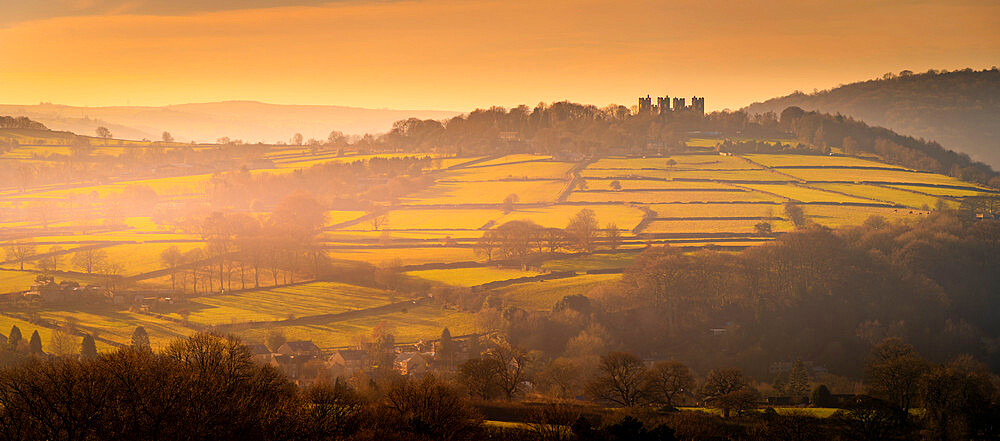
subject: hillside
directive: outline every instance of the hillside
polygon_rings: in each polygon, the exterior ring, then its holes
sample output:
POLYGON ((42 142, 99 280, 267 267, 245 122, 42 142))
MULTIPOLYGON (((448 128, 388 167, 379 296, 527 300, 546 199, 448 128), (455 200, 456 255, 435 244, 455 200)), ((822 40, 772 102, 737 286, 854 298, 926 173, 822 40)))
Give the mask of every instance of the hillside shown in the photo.
POLYGON ((811 94, 798 92, 747 106, 745 110, 751 113, 779 112, 791 106, 828 113, 840 113, 864 121, 869 124, 889 128, 902 134, 936 141, 948 148, 956 150, 995 167, 1000 166, 1000 72, 995 67, 991 70, 975 71, 969 69, 951 72, 930 72, 915 74, 905 71, 898 75, 850 84, 811 94))
POLYGON ((134 106, 110 107, 78 107, 44 103, 37 105, 0 105, 0 115, 25 116, 41 123, 53 130, 65 130, 80 134, 92 134, 98 126, 108 127, 118 138, 158 140, 164 130, 170 132, 176 140, 203 142, 213 142, 222 136, 249 142, 287 142, 294 133, 301 133, 306 138, 326 139, 331 130, 338 130, 348 134, 378 133, 388 131, 395 121, 412 117, 438 119, 454 116, 459 112, 442 111, 371 109, 337 106, 281 105, 249 101, 229 101, 223 102, 186 104, 157 107, 134 106))

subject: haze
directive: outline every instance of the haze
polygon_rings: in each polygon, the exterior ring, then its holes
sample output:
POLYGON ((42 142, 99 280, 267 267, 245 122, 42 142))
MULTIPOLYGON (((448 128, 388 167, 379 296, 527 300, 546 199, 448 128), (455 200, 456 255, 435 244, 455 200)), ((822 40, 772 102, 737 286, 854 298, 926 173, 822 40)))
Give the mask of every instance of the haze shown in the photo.
POLYGON ((935 2, 918 1, 866 2, 771 1, 765 4, 733 1, 643 1, 612 5, 602 2, 471 0, 297 2, 50 0, 3 6, 0 22, 0 82, 6 85, 3 102, 28 105, 44 101, 73 105, 156 105, 241 99, 283 103, 466 111, 477 107, 563 100, 596 104, 633 103, 636 96, 652 92, 677 96, 708 95, 707 110, 739 107, 798 89, 809 91, 893 71, 992 66, 1000 53, 1000 36, 994 28, 1000 5, 985 1, 935 2))

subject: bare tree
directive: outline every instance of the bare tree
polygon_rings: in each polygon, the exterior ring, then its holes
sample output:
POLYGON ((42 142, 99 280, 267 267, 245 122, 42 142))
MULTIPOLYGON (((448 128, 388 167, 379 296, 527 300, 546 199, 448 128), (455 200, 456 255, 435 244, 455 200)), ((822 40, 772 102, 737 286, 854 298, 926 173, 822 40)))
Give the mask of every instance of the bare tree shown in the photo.
POLYGON ((166 143, 170 143, 174 142, 174 138, 169 132, 165 131, 164 130, 161 137, 162 141, 166 143))
POLYGON ((598 220, 594 211, 587 209, 581 209, 570 221, 565 230, 577 249, 588 253, 594 250, 599 228, 598 220))
POLYGON ((297 145, 302 145, 303 143, 304 138, 302 134, 298 133, 294 134, 291 140, 292 144, 297 145))
POLYGON ((669 406, 675 406, 677 396, 692 392, 695 385, 695 380, 689 368, 680 362, 674 361, 658 362, 650 371, 645 387, 646 394, 650 398, 669 406))
POLYGON ((87 250, 76 252, 72 259, 72 264, 79 269, 83 270, 86 274, 92 274, 97 270, 103 266, 107 259, 106 251, 92 248, 87 250))
POLYGON ((587 391, 596 398, 612 402, 627 407, 633 407, 640 403, 643 398, 642 386, 646 383, 647 371, 641 359, 636 355, 625 352, 612 352, 600 358, 599 375, 588 384, 587 391))
POLYGON ((620 232, 616 223, 612 222, 607 225, 605 231, 610 249, 614 251, 618 249, 621 244, 622 240, 621 232, 620 232))
POLYGON ((37 248, 35 244, 24 241, 17 241, 7 246, 6 251, 6 256, 9 261, 18 262, 20 270, 24 270, 24 264, 27 259, 35 254, 37 248))
POLYGON ((527 352, 520 348, 512 345, 505 339, 498 339, 491 348, 487 350, 486 357, 495 360, 498 364, 497 381, 500 388, 507 400, 511 399, 519 392, 526 377, 529 360, 527 352))

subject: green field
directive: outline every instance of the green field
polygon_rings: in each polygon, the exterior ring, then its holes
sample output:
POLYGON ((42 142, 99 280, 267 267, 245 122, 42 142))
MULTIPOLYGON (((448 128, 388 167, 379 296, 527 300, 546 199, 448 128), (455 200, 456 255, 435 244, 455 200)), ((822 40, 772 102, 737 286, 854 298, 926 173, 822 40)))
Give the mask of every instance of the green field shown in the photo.
POLYGON ((460 248, 456 247, 410 247, 406 248, 376 248, 343 250, 339 249, 327 251, 327 255, 334 259, 361 261, 367 262, 377 265, 388 265, 397 261, 402 265, 411 265, 429 263, 444 263, 481 260, 471 247, 460 248))
POLYGON ((316 282, 255 291, 251 291, 230 295, 198 297, 176 306, 168 316, 180 319, 182 310, 187 310, 189 322, 206 325, 237 323, 249 321, 267 321, 282 320, 286 318, 338 313, 375 307, 402 300, 394 298, 384 291, 332 282, 316 282))
MULTIPOLYGON (((755 232, 755 225, 761 220, 667 220, 663 221, 652 221, 641 233, 728 233, 751 234, 755 232)), ((792 230, 794 226, 789 221, 777 220, 769 220, 773 232, 792 230)))
POLYGON ((827 191, 823 191, 823 187, 816 185, 812 188, 803 186, 795 185, 767 184, 743 184, 740 186, 755 190, 775 194, 779 196, 790 200, 809 203, 838 202, 873 203, 875 201, 861 197, 856 197, 848 196, 827 191))
POLYGON ((597 202, 601 203, 630 202, 639 204, 647 203, 712 202, 750 202, 754 201, 771 202, 782 202, 783 198, 753 191, 718 191, 706 190, 704 191, 655 191, 633 192, 574 192, 568 197, 568 202, 597 202))
POLYGON ((814 187, 827 189, 889 203, 902 205, 912 208, 932 208, 936 207, 940 200, 950 207, 957 207, 958 204, 952 201, 948 201, 937 197, 889 187, 881 186, 858 184, 815 184, 814 187))
POLYGON ((441 182, 428 189, 419 192, 403 199, 404 204, 415 205, 478 204, 495 204, 499 206, 508 195, 513 194, 518 195, 519 203, 553 202, 567 185, 566 181, 552 180, 550 181, 516 181, 494 182, 441 182))
POLYGON ((809 220, 823 226, 835 228, 861 224, 870 217, 874 215, 881 216, 890 221, 899 222, 925 215, 928 213, 922 210, 903 208, 857 207, 806 205, 803 210, 809 220))
POLYGON ((583 275, 574 277, 537 282, 517 284, 501 288, 496 291, 497 295, 501 296, 508 305, 536 311, 551 310, 554 305, 565 296, 581 294, 585 295, 597 286, 617 280, 621 276, 617 274, 602 274, 598 275, 583 275))
POLYGON ((809 168, 807 169, 792 169, 782 170, 786 174, 794 176, 808 182, 820 181, 841 182, 875 182, 898 183, 920 183, 940 185, 960 185, 972 187, 976 186, 948 176, 926 173, 921 173, 902 170, 837 169, 833 168, 809 168))
POLYGON ((564 179, 574 164, 570 163, 537 161, 526 164, 512 164, 489 166, 481 166, 477 164, 471 167, 448 172, 442 179, 453 181, 485 181, 508 180, 543 179, 564 179))
MULTIPOLYGON (((413 209, 393 210, 383 215, 384 224, 379 228, 391 230, 405 230, 440 229, 444 227, 448 229, 478 229, 502 216, 502 212, 496 209, 413 209)), ((374 226, 369 222, 362 222, 348 228, 348 230, 371 230, 374 226)))
MULTIPOLYGON (((585 190, 603 190, 607 191, 612 190, 618 191, 641 190, 682 190, 705 189, 729 189, 734 188, 729 184, 715 182, 695 181, 670 181, 638 179, 621 179, 617 180, 621 188, 617 189, 612 188, 611 183, 617 181, 614 179, 587 179, 585 185, 585 190)), ((583 190, 579 186, 576 190, 583 190)))
POLYGON ((515 269, 500 268, 492 267, 475 267, 471 268, 448 269, 413 271, 404 273, 410 276, 457 286, 476 286, 492 282, 540 275, 540 273, 515 269))
POLYGON ((531 208, 519 209, 500 217, 497 221, 497 225, 501 225, 506 222, 516 220, 528 220, 545 227, 564 228, 572 217, 585 208, 593 211, 601 228, 605 227, 608 223, 615 222, 619 229, 632 229, 642 220, 644 213, 638 208, 622 204, 611 204, 609 205, 589 205, 585 206, 569 205, 558 205, 541 208, 531 208))
POLYGON ((905 168, 897 166, 854 157, 841 156, 806 155, 784 154, 748 154, 743 156, 752 161, 768 167, 806 167, 810 166, 817 167, 871 167, 894 168, 905 170, 905 168))
POLYGON ((778 204, 750 204, 716 203, 714 204, 655 204, 648 206, 661 218, 709 217, 783 217, 783 207, 778 204))
POLYGON ((476 166, 484 166, 508 164, 514 162, 533 161, 546 160, 551 159, 551 156, 545 155, 519 154, 512 154, 474 164, 476 166))
POLYGON ((606 169, 651 169, 674 170, 697 169, 760 169, 761 167, 734 156, 710 155, 676 155, 672 156, 653 158, 602 158, 586 167, 591 170, 606 169))
POLYGON ((639 251, 631 251, 605 252, 598 252, 588 255, 572 256, 548 260, 541 265, 542 269, 550 271, 581 271, 626 268, 631 263, 639 251))

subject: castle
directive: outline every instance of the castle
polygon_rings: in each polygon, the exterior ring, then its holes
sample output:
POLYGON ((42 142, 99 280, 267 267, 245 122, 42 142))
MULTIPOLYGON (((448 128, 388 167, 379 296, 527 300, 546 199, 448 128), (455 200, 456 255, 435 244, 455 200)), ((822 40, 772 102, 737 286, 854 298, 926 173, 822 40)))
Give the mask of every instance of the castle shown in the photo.
POLYGON ((657 105, 653 106, 651 97, 648 95, 644 98, 640 97, 639 100, 638 110, 640 114, 651 113, 663 115, 669 112, 688 111, 693 111, 703 115, 705 111, 704 102, 704 97, 692 97, 690 106, 685 105, 686 98, 674 97, 672 103, 669 96, 657 97, 657 105))

